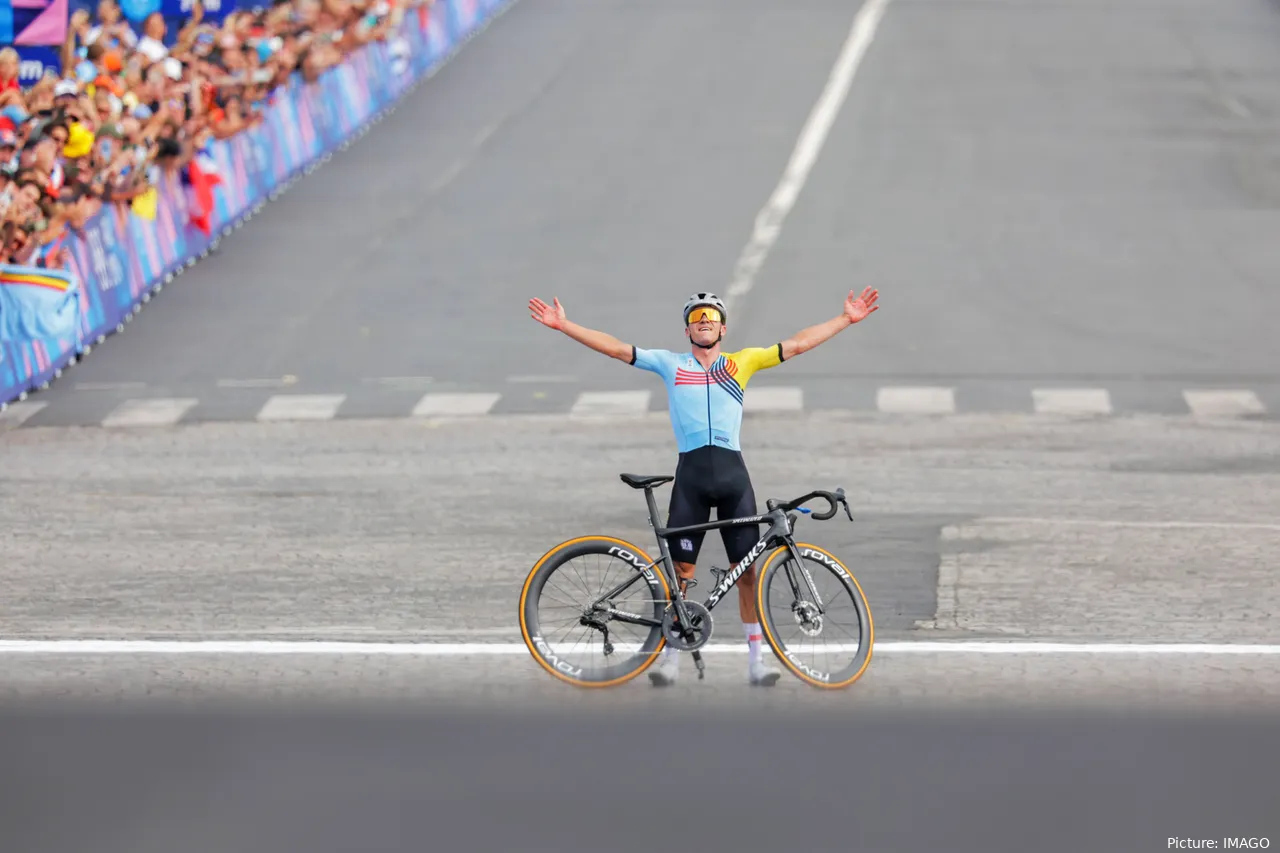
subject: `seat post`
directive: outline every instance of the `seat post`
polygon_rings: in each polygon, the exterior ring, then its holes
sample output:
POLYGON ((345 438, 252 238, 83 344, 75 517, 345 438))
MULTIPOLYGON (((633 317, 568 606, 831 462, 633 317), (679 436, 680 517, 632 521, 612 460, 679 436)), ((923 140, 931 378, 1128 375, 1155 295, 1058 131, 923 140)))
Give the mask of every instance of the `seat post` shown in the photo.
POLYGON ((649 510, 651 527, 655 532, 656 543, 660 554, 660 570, 666 574, 670 583, 679 584, 679 579, 674 573, 674 565, 671 555, 669 545, 665 537, 656 535, 656 531, 663 523, 653 493, 652 486, 644 488, 647 506, 649 510), (671 566, 670 570, 666 566, 671 566))
POLYGON ((661 526, 659 511, 653 493, 653 486, 646 486, 644 489, 648 510, 650 515, 651 524, 655 530, 661 526))

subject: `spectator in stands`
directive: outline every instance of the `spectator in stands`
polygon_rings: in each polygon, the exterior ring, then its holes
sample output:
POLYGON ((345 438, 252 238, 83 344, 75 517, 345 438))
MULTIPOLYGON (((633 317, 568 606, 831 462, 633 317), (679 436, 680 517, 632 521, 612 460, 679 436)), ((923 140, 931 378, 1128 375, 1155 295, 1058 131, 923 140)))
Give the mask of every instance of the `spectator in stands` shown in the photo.
POLYGON ((19 81, 20 69, 20 56, 13 47, 6 47, 0 50, 0 92, 7 93, 11 92, 20 94, 21 90, 19 81))
POLYGON ((18 84, 19 56, 11 48, 0 50, 0 262, 59 266, 66 262, 65 239, 83 227, 105 204, 126 205, 141 216, 155 216, 155 181, 164 173, 185 175, 191 161, 211 139, 226 139, 260 122, 269 94, 296 73, 311 82, 367 42, 388 37, 408 7, 429 6, 432 0, 284 0, 264 10, 231 12, 220 27, 206 21, 198 0, 170 46, 166 46, 167 23, 161 14, 148 15, 137 32, 124 17, 118 0, 99 0, 94 21, 85 9, 72 14, 62 52, 64 75, 47 74, 24 93, 18 84))

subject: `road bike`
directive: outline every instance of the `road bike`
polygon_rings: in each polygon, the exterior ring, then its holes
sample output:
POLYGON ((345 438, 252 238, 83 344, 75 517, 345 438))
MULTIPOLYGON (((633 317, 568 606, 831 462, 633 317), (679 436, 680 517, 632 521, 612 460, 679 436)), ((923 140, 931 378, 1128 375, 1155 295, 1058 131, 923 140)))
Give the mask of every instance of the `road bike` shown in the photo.
POLYGON ((676 478, 666 475, 645 476, 623 473, 619 479, 634 489, 643 489, 660 556, 656 561, 632 542, 606 535, 586 535, 555 545, 532 566, 520 594, 519 615, 523 641, 538 664, 554 677, 576 686, 600 688, 622 685, 649 669, 666 645, 692 653, 701 680, 706 674, 700 651, 711 640, 714 624, 711 613, 765 550, 772 548, 758 572, 755 605, 766 642, 783 665, 794 675, 814 688, 846 688, 858 680, 870 664, 875 629, 868 604, 858 581, 836 556, 817 545, 795 541, 796 510, 818 520, 831 519, 842 505, 851 522, 853 517, 842 487, 834 492, 817 490, 787 502, 769 498, 765 514, 665 529, 652 490, 676 478), (684 534, 765 523, 768 529, 739 564, 728 570, 711 567, 716 584, 701 604, 686 596, 697 581, 688 578, 682 590, 667 540, 684 534), (831 634, 843 634, 849 641, 836 645, 852 655, 843 665, 810 662, 801 657, 806 647, 831 634), (590 584, 574 562, 585 557, 620 565, 623 580, 607 587, 608 574, 597 584, 590 584), (836 598, 848 598, 856 624, 851 630, 833 617, 836 598), (603 664, 576 662, 571 655, 589 649, 603 652, 603 664), (801 506, 817 497, 827 500, 830 509, 818 514, 801 506), (814 575, 834 581, 835 595, 822 596, 814 575), (641 636, 624 643, 615 636, 632 628, 641 636), (586 592, 586 602, 573 603, 565 596, 586 592), (571 635, 576 640, 564 649, 555 646, 571 635), (639 597, 624 601, 629 592, 639 597), (541 613, 545 598, 548 615, 541 613))

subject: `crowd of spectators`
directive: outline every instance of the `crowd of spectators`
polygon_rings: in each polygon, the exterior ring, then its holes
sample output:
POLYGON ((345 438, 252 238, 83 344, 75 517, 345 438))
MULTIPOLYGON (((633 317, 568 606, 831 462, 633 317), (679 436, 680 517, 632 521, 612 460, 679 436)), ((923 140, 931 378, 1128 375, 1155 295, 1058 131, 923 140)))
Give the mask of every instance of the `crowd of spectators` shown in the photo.
POLYGON ((386 38, 408 9, 431 4, 431 0, 283 0, 259 11, 233 11, 219 25, 205 21, 198 1, 174 39, 167 39, 167 21, 158 13, 145 18, 136 32, 115 0, 100 0, 93 16, 82 10, 73 13, 62 53, 62 75, 49 73, 25 91, 18 85, 19 57, 11 47, 0 51, 0 263, 62 268, 67 260, 65 239, 108 204, 127 205, 140 216, 154 218, 157 177, 166 169, 181 173, 210 140, 225 139, 259 122, 270 94, 296 72, 309 82, 367 42, 386 38))

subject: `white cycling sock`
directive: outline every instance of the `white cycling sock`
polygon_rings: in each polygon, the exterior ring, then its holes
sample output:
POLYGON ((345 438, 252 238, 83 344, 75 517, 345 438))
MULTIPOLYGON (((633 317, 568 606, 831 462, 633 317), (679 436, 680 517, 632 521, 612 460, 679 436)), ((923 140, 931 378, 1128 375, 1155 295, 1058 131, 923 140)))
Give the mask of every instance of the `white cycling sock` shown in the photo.
POLYGON ((674 668, 678 668, 679 654, 679 650, 668 644, 663 651, 663 660, 669 663, 674 668))
POLYGON ((759 623, 743 623, 744 632, 748 641, 749 651, 749 663, 752 665, 759 663, 761 659, 762 635, 761 627, 759 623))

